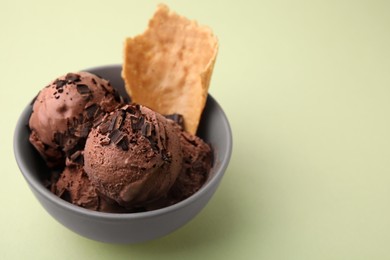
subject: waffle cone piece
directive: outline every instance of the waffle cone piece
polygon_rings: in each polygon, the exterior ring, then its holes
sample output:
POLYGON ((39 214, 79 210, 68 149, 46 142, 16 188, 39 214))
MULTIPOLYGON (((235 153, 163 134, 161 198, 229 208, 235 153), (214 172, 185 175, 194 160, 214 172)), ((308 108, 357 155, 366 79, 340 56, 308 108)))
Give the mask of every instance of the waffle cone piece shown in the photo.
POLYGON ((150 21, 147 30, 142 34, 132 38, 126 38, 124 46, 124 61, 122 75, 125 82, 126 90, 131 97, 133 102, 146 106, 162 114, 181 114, 184 119, 184 127, 186 131, 195 135, 206 101, 211 77, 218 50, 218 39, 208 27, 198 25, 197 21, 192 21, 169 10, 166 5, 159 5, 154 15, 150 21))

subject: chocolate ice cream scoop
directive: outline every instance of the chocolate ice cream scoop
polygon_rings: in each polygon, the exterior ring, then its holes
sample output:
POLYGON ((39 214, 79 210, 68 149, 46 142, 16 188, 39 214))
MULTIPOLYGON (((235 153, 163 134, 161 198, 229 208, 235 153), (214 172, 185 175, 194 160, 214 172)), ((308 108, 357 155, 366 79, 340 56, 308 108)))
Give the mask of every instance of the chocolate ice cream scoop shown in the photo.
POLYGON ((80 72, 78 73, 69 73, 54 80, 39 93, 36 98, 33 105, 33 112, 30 117, 29 124, 31 130, 30 141, 45 159, 49 167, 62 166, 65 162, 65 156, 75 161, 82 161, 81 153, 79 151, 83 148, 87 136, 90 130, 103 116, 107 112, 111 111, 122 104, 123 100, 109 82, 90 73, 86 72, 80 72))
POLYGON ((139 207, 155 201, 165 196, 175 181, 181 170, 182 154, 180 143, 180 135, 178 128, 173 126, 172 122, 161 115, 143 106, 137 105, 127 105, 111 113, 104 119, 100 125, 92 129, 87 139, 84 153, 85 169, 91 181, 99 192, 123 206, 128 208, 139 207))

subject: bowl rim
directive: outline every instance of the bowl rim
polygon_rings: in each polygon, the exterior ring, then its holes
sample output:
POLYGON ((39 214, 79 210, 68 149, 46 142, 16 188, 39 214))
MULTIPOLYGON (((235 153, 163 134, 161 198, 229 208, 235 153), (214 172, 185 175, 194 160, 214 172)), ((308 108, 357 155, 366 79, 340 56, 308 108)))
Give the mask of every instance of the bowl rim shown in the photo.
MULTIPOLYGON (((99 219, 109 219, 120 220, 139 219, 152 218, 158 216, 163 215, 177 211, 190 205, 201 197, 203 193, 215 186, 226 170, 228 166, 232 154, 233 144, 231 127, 224 111, 217 101, 209 93, 207 97, 212 100, 220 111, 222 116, 222 122, 227 132, 227 147, 225 155, 218 163, 219 168, 214 172, 213 177, 208 181, 193 195, 177 203, 160 209, 143 212, 129 213, 116 213, 100 212, 83 208, 66 201, 53 194, 50 190, 46 188, 33 177, 31 172, 26 163, 22 163, 21 154, 18 143, 21 142, 19 137, 23 128, 26 127, 26 122, 21 120, 31 113, 31 104, 28 104, 23 110, 18 119, 14 132, 13 145, 14 155, 18 166, 25 179, 31 188, 42 196, 46 198, 53 204, 59 205, 59 206, 76 214, 99 219)), ((100 69, 112 69, 122 65, 118 64, 108 64, 110 65, 105 65, 87 68, 79 71, 87 71, 100 69)))

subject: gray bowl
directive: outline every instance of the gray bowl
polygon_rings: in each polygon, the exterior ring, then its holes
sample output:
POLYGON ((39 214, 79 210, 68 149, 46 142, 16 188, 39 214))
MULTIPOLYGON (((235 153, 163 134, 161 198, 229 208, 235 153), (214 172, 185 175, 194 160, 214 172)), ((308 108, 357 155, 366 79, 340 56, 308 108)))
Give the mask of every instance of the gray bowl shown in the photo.
MULTIPOLYGON (((111 243, 136 243, 155 239, 168 234, 181 227, 195 217, 206 205, 216 190, 228 165, 232 150, 232 133, 227 119, 222 109, 209 94, 197 134, 212 146, 214 150, 214 165, 204 186, 196 193, 187 199, 169 207, 147 212, 137 213, 105 213, 88 210, 74 205, 54 195, 44 186, 43 181, 50 173, 43 161, 28 140, 29 135, 28 122, 32 109, 31 104, 25 108, 18 121, 14 135, 14 153, 19 168, 33 193, 48 213, 67 228, 83 236, 94 240, 111 243)), ((111 65, 92 68, 86 70, 109 80, 119 91, 122 95, 127 96, 121 76, 121 65, 111 65)))

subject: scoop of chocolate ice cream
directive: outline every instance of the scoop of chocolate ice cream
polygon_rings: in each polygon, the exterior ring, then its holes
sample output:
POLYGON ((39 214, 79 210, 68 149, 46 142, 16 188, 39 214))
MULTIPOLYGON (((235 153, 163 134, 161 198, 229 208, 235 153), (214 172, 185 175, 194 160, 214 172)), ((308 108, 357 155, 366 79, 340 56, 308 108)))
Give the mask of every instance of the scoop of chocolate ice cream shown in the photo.
POLYGON ((151 203, 165 196, 175 181, 181 170, 182 156, 178 128, 173 126, 165 117, 143 106, 137 105, 126 105, 107 116, 100 125, 92 129, 87 139, 84 153, 85 169, 91 181, 98 191, 126 208, 139 207, 151 203))
POLYGON ((82 149, 85 143, 85 140, 90 130, 103 116, 107 112, 111 111, 123 103, 122 99, 108 81, 87 72, 80 72, 78 73, 69 73, 56 79, 43 89, 38 94, 33 104, 33 111, 30 118, 29 125, 31 130, 30 141, 40 153, 46 161, 49 167, 62 166, 65 162, 65 156, 75 161, 82 160, 78 151, 82 149))

